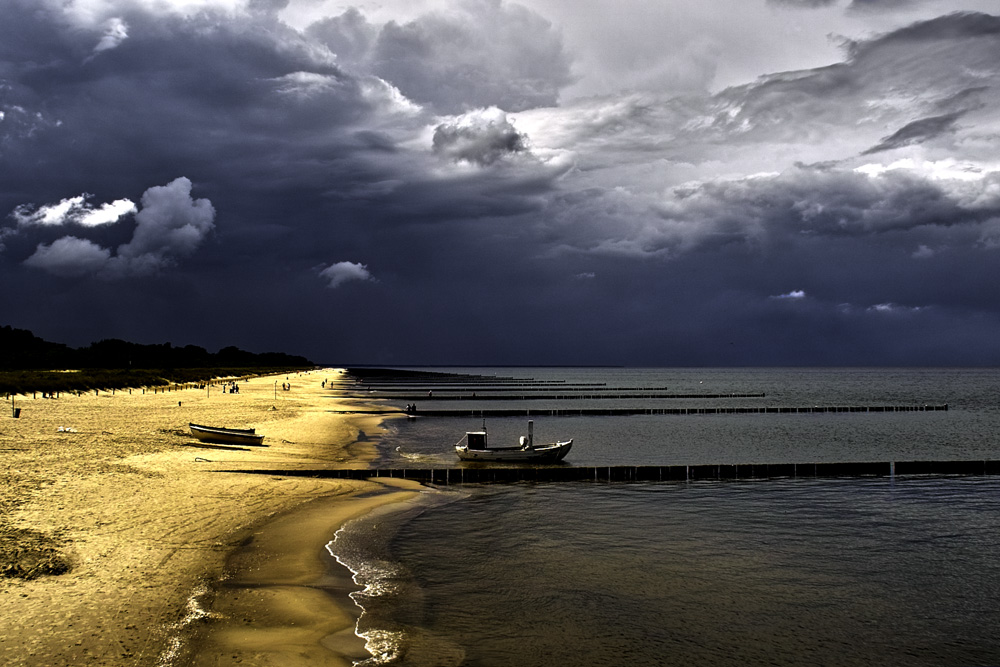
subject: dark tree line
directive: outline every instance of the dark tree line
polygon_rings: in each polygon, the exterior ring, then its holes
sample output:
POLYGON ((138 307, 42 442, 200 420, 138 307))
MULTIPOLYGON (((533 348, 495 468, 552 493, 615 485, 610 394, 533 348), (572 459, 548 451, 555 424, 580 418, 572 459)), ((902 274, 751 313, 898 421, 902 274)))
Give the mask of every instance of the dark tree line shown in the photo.
POLYGON ((64 344, 49 342, 37 337, 30 331, 4 326, 0 328, 0 370, 110 369, 126 371, 142 369, 252 368, 292 368, 313 366, 305 357, 274 352, 251 353, 230 345, 214 353, 195 345, 175 347, 170 343, 144 345, 117 339, 105 339, 81 348, 72 348, 64 344))

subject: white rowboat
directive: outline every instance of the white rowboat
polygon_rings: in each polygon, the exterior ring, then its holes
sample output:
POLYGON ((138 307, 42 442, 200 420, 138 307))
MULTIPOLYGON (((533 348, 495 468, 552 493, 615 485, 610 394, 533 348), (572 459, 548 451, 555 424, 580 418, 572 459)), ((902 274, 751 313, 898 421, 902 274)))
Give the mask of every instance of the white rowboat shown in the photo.
POLYGON ((265 435, 256 434, 254 429, 235 429, 220 427, 213 427, 189 423, 190 433, 200 441, 230 444, 261 445, 265 435))

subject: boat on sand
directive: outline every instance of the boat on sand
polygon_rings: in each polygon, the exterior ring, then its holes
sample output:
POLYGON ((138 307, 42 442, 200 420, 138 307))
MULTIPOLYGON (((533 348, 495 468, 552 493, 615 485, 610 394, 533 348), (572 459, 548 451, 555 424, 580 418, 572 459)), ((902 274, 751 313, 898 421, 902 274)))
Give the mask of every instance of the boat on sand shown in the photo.
POLYGON ((569 452, 573 443, 573 439, 540 445, 535 445, 533 441, 533 421, 528 420, 528 437, 521 436, 519 446, 507 447, 489 447, 485 422, 482 431, 467 432, 455 447, 457 454, 461 460, 468 461, 541 463, 552 463, 562 460, 569 452))
POLYGON ((230 444, 255 445, 261 445, 265 435, 255 433, 255 429, 238 429, 206 426, 193 423, 189 423, 190 433, 200 441, 230 444))

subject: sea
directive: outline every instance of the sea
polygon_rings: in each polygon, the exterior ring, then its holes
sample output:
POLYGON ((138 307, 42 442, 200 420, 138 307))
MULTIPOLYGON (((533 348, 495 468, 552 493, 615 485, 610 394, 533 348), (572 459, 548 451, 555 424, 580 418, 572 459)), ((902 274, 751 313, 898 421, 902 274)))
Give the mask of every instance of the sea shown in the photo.
MULTIPOLYGON (((644 482, 567 482, 431 486, 415 504, 385 508, 343 527, 328 547, 332 559, 350 570, 359 589, 351 595, 361 612, 357 628, 371 655, 362 665, 503 667, 661 665, 1000 665, 1000 476, 898 476, 644 482)), ((453 446, 466 432, 483 428, 483 417, 421 417, 421 411, 441 409, 564 408, 947 405, 947 411, 656 415, 533 416, 535 441, 575 440, 564 466, 669 465, 1000 459, 1000 370, 963 368, 672 369, 652 368, 451 368, 418 370, 528 380, 550 386, 545 399, 490 401, 488 389, 459 401, 445 401, 447 389, 422 390, 415 418, 388 420, 377 467, 459 467, 453 446), (640 398, 657 392, 693 398, 640 398)), ((513 445, 526 431, 527 417, 485 417, 491 445, 513 445)), ((387 406, 404 408, 403 395, 373 390, 370 395, 387 406)))

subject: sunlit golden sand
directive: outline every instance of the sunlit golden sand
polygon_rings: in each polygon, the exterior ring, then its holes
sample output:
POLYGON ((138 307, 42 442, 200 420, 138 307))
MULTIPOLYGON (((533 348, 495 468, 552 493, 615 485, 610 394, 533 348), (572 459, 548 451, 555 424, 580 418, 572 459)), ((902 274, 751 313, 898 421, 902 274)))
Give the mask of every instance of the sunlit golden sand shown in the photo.
POLYGON ((353 640, 354 611, 345 596, 332 597, 307 585, 325 575, 322 546, 340 524, 378 504, 407 498, 414 490, 357 497, 359 493, 388 489, 374 482, 283 477, 219 472, 223 470, 363 466, 374 454, 367 436, 378 431, 378 418, 330 413, 339 403, 321 383, 339 378, 339 370, 320 370, 296 375, 255 378, 239 384, 239 394, 222 393, 219 387, 153 393, 131 390, 50 399, 15 397, 21 416, 14 420, 9 399, 0 418, 0 534, 5 538, 8 563, 22 540, 34 536, 50 545, 54 563, 63 558, 71 568, 66 574, 0 578, 0 665, 150 665, 192 661, 185 639, 192 629, 201 634, 197 664, 348 664, 359 648, 353 640), (266 435, 263 448, 199 445, 187 432, 188 422, 234 427, 253 427, 266 435), (220 578, 230 557, 235 577, 259 585, 244 604, 220 595, 215 619, 207 624, 200 591, 220 578))

